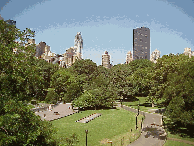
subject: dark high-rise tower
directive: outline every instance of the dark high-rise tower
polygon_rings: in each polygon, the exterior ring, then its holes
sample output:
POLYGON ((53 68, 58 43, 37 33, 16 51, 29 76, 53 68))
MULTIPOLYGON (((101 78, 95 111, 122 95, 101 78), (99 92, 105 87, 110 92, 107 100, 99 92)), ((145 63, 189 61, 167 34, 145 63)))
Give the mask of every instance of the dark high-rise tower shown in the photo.
POLYGON ((140 27, 142 28, 133 29, 133 60, 140 59, 146 59, 150 60, 150 29, 145 27, 140 27))

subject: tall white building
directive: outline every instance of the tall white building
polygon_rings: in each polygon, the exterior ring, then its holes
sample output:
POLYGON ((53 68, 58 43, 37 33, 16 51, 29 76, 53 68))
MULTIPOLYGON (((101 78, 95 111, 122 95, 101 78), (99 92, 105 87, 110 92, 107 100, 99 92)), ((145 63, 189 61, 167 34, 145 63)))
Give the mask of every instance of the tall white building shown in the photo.
POLYGON ((81 52, 83 48, 83 40, 81 35, 81 31, 80 33, 79 31, 75 37, 74 43, 74 47, 76 58, 76 59, 80 59, 83 57, 81 55, 83 54, 81 52))
POLYGON ((158 58, 160 58, 160 51, 156 49, 152 52, 150 59, 150 61, 154 62, 155 63, 156 63, 158 58))
POLYGON ((126 56, 126 64, 130 63, 132 60, 133 60, 131 51, 129 51, 126 56))
POLYGON ((77 59, 82 59, 82 54, 83 44, 83 40, 81 35, 81 31, 80 33, 79 31, 75 37, 74 43, 74 47, 71 47, 67 50, 66 51, 63 55, 64 56, 64 60, 66 65, 66 67, 70 67, 77 59))
POLYGON ((106 50, 105 52, 102 56, 102 66, 106 68, 111 68, 110 61, 110 56, 106 50))

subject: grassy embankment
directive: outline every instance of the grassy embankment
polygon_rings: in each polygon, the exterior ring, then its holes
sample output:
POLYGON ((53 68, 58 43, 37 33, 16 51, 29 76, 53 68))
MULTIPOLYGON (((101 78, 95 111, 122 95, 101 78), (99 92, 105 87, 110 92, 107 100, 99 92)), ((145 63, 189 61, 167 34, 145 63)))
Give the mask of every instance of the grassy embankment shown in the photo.
MULTIPOLYGON (((54 126, 58 127, 58 131, 59 130, 55 136, 59 138, 60 137, 68 137, 72 134, 75 133, 78 135, 79 141, 78 145, 82 146, 85 145, 86 137, 85 131, 87 128, 88 132, 88 145, 96 146, 103 145, 109 145, 111 144, 106 142, 111 141, 113 146, 120 145, 121 145, 121 140, 121 139, 125 139, 122 142, 125 145, 129 144, 135 140, 140 136, 141 132, 140 133, 140 128, 137 130, 135 130, 135 122, 136 124, 135 118, 136 114, 130 112, 123 109, 117 108, 118 109, 100 110, 92 110, 82 111, 82 113, 78 113, 52 122, 54 126), (77 120, 94 113, 101 113, 102 115, 103 116, 99 117, 88 123, 84 123, 74 122, 77 120), (131 131, 132 128, 132 133, 131 131)), ((139 114, 138 119, 138 127, 141 127, 141 120, 143 116, 139 114)), ((64 145, 64 143, 61 144, 64 145)))
MULTIPOLYGON (((140 106, 139 107, 140 111, 143 111, 151 113, 147 110, 152 109, 161 109, 165 108, 160 105, 160 106, 151 107, 151 102, 146 102, 146 97, 137 97, 135 98, 139 99, 139 101, 137 100, 138 101, 127 102, 123 102, 123 106, 124 105, 137 109, 138 109, 138 105, 140 100, 140 106)), ((163 100, 159 100, 158 102, 159 104, 163 102, 163 100)))

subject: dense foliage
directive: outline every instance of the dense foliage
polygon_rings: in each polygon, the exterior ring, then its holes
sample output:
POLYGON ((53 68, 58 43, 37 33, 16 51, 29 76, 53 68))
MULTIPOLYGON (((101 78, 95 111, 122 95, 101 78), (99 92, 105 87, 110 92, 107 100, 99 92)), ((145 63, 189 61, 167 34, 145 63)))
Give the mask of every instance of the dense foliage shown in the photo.
POLYGON ((30 100, 35 99, 43 99, 45 95, 44 90, 48 86, 45 82, 44 77, 41 73, 42 69, 36 64, 39 62, 34 56, 35 52, 34 45, 29 45, 28 47, 20 46, 14 41, 19 38, 22 42, 26 43, 28 37, 33 37, 34 33, 27 29, 23 32, 20 31, 13 26, 8 24, 2 20, 0 22, 0 97, 0 145, 54 145, 56 140, 53 140, 53 135, 55 131, 49 123, 45 121, 41 121, 39 116, 38 117, 32 112, 27 104, 30 100), (18 54, 14 54, 13 51, 14 48, 18 48, 18 54))

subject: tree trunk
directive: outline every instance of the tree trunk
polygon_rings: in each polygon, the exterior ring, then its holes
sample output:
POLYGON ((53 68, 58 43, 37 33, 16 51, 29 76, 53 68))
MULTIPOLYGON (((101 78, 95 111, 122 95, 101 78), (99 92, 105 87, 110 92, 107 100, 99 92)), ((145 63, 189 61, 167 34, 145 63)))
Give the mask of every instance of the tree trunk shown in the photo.
POLYGON ((152 107, 154 107, 154 102, 152 102, 152 107))

